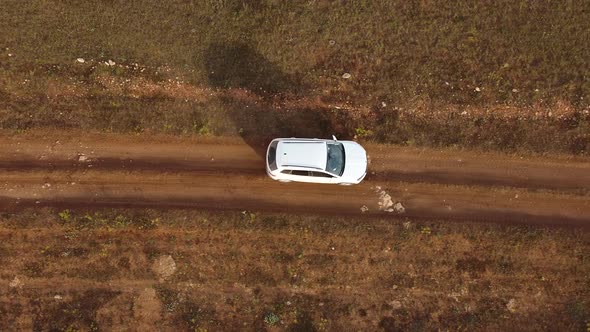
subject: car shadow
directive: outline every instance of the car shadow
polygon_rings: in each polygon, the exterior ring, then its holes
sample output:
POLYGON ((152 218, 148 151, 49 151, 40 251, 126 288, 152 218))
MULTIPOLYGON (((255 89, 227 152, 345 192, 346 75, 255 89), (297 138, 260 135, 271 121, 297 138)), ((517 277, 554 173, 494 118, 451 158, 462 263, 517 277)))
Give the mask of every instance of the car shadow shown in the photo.
POLYGON ((299 76, 283 72, 280 67, 270 61, 246 44, 238 43, 229 45, 213 43, 208 48, 204 57, 210 86, 225 91, 239 91, 235 93, 219 93, 219 102, 224 113, 225 121, 230 122, 242 139, 264 160, 268 143, 274 138, 287 137, 328 138, 335 134, 339 139, 351 139, 354 134, 353 122, 350 118, 350 113, 335 107, 330 107, 311 99, 308 95, 310 90, 299 76))
POLYGON ((206 49, 204 57, 210 86, 216 88, 234 88, 245 89, 265 98, 271 98, 282 95, 286 93, 293 94, 299 94, 303 92, 304 88, 300 78, 285 73, 276 65, 269 61, 245 43, 240 42, 231 44, 221 43, 213 43, 206 49))

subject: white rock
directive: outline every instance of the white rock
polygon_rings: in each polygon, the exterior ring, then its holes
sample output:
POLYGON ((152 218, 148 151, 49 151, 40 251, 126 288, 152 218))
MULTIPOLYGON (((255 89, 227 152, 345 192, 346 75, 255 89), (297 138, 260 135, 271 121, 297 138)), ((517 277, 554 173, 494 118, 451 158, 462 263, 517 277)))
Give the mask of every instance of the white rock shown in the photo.
POLYGON ((393 209, 396 213, 401 214, 403 214, 405 212, 405 208, 402 204, 401 202, 396 202, 393 207, 393 209))
POLYGON ((395 311, 396 310, 402 308, 402 305, 400 301, 396 300, 394 300, 389 303, 395 311))
POLYGON ((515 299, 510 299, 506 306, 509 311, 513 313, 516 312, 517 304, 515 299))
POLYGON ((60 295, 56 295, 55 294, 54 299, 59 300, 60 300, 64 298, 60 295))
POLYGON ((478 87, 476 87, 475 90, 476 92, 480 92, 482 90, 478 87))
POLYGON ((110 66, 114 66, 116 63, 112 60, 108 60, 107 64, 110 66))
POLYGON ((362 213, 364 213, 368 211, 369 209, 366 205, 362 205, 360 209, 362 213))
POLYGON ((17 277, 19 276, 15 276, 15 278, 9 283, 9 287, 14 288, 21 288, 23 286, 23 282, 17 277))
POLYGON ((349 79, 353 76, 349 73, 344 73, 342 76, 342 78, 347 79, 349 79))
POLYGON ((392 200, 391 196, 384 191, 379 192, 379 203, 378 203, 381 210, 384 210, 388 212, 392 212, 393 211, 392 207, 394 204, 392 200))
POLYGON ((154 271, 158 275, 161 280, 166 279, 172 276, 176 270, 176 263, 170 255, 164 255, 157 258, 152 267, 154 271))
POLYGON ((85 59, 81 58, 77 58, 76 61, 79 63, 85 63, 85 59))

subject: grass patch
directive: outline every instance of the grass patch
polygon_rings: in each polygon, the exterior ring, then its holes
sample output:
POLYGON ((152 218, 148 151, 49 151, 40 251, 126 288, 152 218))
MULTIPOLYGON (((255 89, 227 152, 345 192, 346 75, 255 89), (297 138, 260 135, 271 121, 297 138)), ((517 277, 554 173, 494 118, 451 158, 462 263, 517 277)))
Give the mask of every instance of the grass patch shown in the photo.
POLYGON ((19 132, 42 127, 123 132, 158 132, 179 135, 306 136, 355 136, 376 141, 413 145, 477 147, 515 151, 586 153, 590 150, 590 78, 590 46, 589 2, 585 1, 562 2, 498 1, 491 3, 460 2, 446 5, 430 1, 339 1, 323 0, 303 3, 265 0, 251 1, 232 0, 166 5, 154 0, 145 0, 133 4, 90 1, 81 3, 7 0, 0 4, 0 114, 0 128, 19 132))

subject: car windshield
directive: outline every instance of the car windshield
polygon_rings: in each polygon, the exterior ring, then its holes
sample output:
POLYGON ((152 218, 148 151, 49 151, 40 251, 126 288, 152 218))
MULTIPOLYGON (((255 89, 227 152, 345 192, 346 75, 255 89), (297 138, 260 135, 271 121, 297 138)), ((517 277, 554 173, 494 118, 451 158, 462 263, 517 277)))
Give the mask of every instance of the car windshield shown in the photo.
POLYGON ((327 160, 326 171, 332 174, 339 176, 343 175, 345 160, 345 153, 343 145, 338 142, 333 143, 327 143, 327 160))

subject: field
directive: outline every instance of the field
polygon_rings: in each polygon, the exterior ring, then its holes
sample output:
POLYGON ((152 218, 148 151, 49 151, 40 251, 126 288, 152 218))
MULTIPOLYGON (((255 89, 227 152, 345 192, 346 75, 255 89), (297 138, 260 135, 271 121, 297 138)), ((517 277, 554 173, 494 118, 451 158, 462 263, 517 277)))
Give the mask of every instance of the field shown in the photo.
POLYGON ((590 45, 589 3, 585 1, 558 2, 497 1, 492 4, 462 1, 452 5, 429 1, 247 1, 230 0, 121 2, 7 1, 0 3, 0 127, 18 132, 42 127, 123 132, 156 132, 187 135, 204 134, 267 137, 276 135, 362 137, 381 142, 423 146, 461 146, 510 151, 588 153, 590 141, 590 45))
POLYGON ((104 209, 87 211, 37 209, 2 215, 2 279, 10 284, 0 294, 1 329, 119 330, 137 326, 139 330, 224 330, 277 328, 298 331, 386 329, 391 330, 583 330, 588 316, 589 280, 588 235, 570 230, 474 224, 448 224, 436 220, 415 222, 401 219, 330 218, 247 212, 208 213, 195 211, 169 211, 104 209))
POLYGON ((45 331, 433 331, 588 331, 590 322, 590 1, 396 1, 174 0, 102 1, 0 0, 0 330, 45 331), (330 137, 333 133, 340 139, 356 139, 369 151, 369 173, 361 185, 349 187, 274 183, 264 173, 265 144, 273 137, 330 137))

